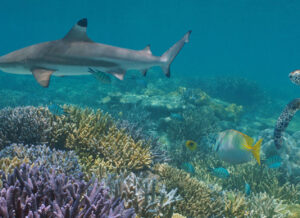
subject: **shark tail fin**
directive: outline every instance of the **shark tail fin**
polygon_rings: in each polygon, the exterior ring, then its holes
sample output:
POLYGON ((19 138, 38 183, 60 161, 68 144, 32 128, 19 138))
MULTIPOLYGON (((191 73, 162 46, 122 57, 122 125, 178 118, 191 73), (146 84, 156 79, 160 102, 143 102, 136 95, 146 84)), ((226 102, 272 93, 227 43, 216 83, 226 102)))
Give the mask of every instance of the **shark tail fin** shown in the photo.
POLYGON ((188 31, 183 37, 182 39, 181 39, 177 42, 162 55, 161 58, 162 65, 161 66, 164 73, 167 77, 170 77, 170 65, 174 59, 180 51, 184 45, 185 43, 189 42, 189 37, 191 33, 191 31, 188 31))

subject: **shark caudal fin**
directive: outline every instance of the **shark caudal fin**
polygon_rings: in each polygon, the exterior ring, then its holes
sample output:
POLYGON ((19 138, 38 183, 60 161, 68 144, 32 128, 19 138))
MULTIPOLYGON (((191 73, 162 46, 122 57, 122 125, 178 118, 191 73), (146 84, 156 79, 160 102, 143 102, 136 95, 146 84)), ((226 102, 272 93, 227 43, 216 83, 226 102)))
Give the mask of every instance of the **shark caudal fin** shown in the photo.
POLYGON ((170 77, 170 65, 174 59, 180 51, 184 45, 185 43, 189 42, 189 37, 191 33, 191 31, 188 31, 183 37, 182 39, 177 42, 162 55, 161 58, 162 65, 161 66, 164 73, 167 77, 170 77))
POLYGON ((263 139, 260 139, 252 148, 250 151, 251 151, 254 157, 260 166, 261 163, 260 162, 260 154, 261 144, 263 139))

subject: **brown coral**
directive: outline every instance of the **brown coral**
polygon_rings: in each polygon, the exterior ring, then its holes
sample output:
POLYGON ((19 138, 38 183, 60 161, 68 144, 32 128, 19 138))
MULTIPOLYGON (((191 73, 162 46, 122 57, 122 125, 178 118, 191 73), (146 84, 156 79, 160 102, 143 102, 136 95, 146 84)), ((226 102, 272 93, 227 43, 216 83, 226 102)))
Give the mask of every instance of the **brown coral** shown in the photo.
MULTIPOLYGON (((125 170, 134 171, 143 169, 149 167, 152 161, 151 154, 149 146, 145 146, 142 141, 135 142, 132 137, 125 133, 125 131, 118 129, 109 115, 102 113, 99 109, 95 112, 90 109, 82 109, 71 106, 65 106, 64 109, 67 115, 62 118, 67 120, 67 122, 63 121, 59 121, 63 125, 66 130, 60 131, 58 127, 55 132, 68 132, 65 142, 65 146, 70 149, 75 150, 81 158, 89 158, 89 161, 95 162, 97 158, 100 158, 102 162, 110 172, 119 172, 125 170)), ((57 138, 62 138, 60 134, 57 138)))
POLYGON ((28 163, 31 161, 27 158, 26 157, 22 160, 16 157, 12 158, 14 159, 6 158, 1 158, 0 161, 0 170, 3 172, 7 175, 8 173, 12 173, 12 171, 13 171, 15 167, 21 167, 19 166, 23 163, 28 163))
POLYGON ((161 179, 166 185, 168 189, 178 188, 178 192, 184 200, 176 203, 176 208, 175 212, 181 213, 186 216, 197 217, 219 216, 224 209, 224 205, 220 197, 217 192, 210 188, 205 184, 201 182, 194 178, 191 178, 189 174, 165 164, 159 164, 155 166, 156 173, 157 172, 161 179))

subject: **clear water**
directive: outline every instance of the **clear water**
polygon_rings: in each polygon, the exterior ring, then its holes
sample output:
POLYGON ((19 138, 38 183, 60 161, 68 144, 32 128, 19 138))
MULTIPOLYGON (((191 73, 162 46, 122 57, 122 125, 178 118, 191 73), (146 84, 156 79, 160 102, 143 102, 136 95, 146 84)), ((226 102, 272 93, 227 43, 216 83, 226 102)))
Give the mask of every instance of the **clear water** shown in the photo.
MULTIPOLYGON (((185 111, 158 112, 149 115, 147 110, 138 111, 139 104, 126 106, 116 103, 113 108, 102 100, 116 92, 126 95, 140 95, 152 90, 153 95, 165 95, 182 87, 189 89, 201 89, 217 101, 222 101, 243 106, 243 112, 238 121, 226 121, 219 125, 220 131, 229 128, 239 129, 257 139, 265 129, 273 130, 277 118, 287 103, 300 96, 300 87, 291 83, 287 75, 292 71, 300 68, 300 30, 299 26, 300 14, 300 1, 292 0, 285 1, 277 0, 233 0, 229 1, 221 0, 200 1, 194 0, 183 1, 177 0, 129 0, 125 1, 93 0, 44 1, 40 0, 13 0, 1 2, 0 12, 1 34, 0 56, 33 44, 62 38, 79 19, 88 18, 88 35, 94 41, 121 47, 139 50, 150 44, 153 55, 159 56, 184 35, 188 30, 192 30, 190 41, 182 50, 171 66, 171 79, 165 78, 159 68, 153 68, 144 79, 136 72, 129 72, 124 81, 113 80, 112 85, 103 85, 91 76, 51 78, 50 87, 46 89, 39 86, 32 76, 14 75, 0 72, 0 108, 22 106, 26 105, 75 104, 84 107, 100 108, 110 113, 117 119, 127 119, 132 122, 138 122, 136 113, 149 116, 149 122, 143 123, 144 131, 161 140, 162 144, 168 131, 159 129, 161 120, 175 113, 182 115, 185 111), (124 114, 119 117, 119 111, 124 114)), ((296 114, 286 132, 294 137, 293 146, 299 147, 300 139, 296 132, 300 130, 300 115, 296 114)), ((197 136, 189 135, 189 138, 169 139, 169 143, 183 143, 183 140, 193 140, 206 144, 197 136)), ((165 145, 167 152, 174 151, 169 145, 165 145)), ((177 158, 173 164, 180 168, 177 158)), ((294 161, 295 167, 299 167, 299 161, 294 161)), ((295 154, 294 159, 299 160, 299 154, 295 154)), ((185 153, 181 158, 187 158, 185 153)), ((206 139, 210 137, 202 136, 206 139)))

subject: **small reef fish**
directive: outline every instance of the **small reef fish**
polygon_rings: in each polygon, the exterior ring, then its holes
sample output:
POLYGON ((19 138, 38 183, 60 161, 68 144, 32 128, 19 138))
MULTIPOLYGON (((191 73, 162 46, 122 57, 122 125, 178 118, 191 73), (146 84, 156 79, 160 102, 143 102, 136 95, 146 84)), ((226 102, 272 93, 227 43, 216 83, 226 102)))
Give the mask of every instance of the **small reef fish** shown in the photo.
POLYGON ((188 149, 192 151, 195 151, 197 147, 197 143, 196 142, 191 140, 187 140, 185 144, 188 149))
POLYGON ((262 140, 263 139, 259 139, 254 145, 254 140, 250 137, 238 131, 231 129, 232 130, 227 130, 220 133, 219 134, 216 142, 215 149, 220 159, 226 162, 233 164, 238 164, 247 162, 251 160, 251 159, 252 154, 260 166, 260 151, 262 140))
POLYGON ((265 164, 269 167, 267 168, 271 168, 275 169, 280 167, 282 163, 282 158, 280 156, 276 155, 269 157, 265 162, 265 164))
POLYGON ((187 162, 183 162, 181 166, 182 169, 187 172, 193 174, 195 174, 195 169, 193 165, 191 163, 187 162))
POLYGON ((109 75, 101 71, 90 68, 89 67, 89 72, 93 75, 94 75, 95 78, 102 83, 106 84, 110 84, 111 83, 111 79, 109 75))
POLYGON ((251 192, 251 188, 249 184, 246 182, 245 183, 245 195, 249 196, 251 192))
POLYGON ((170 116, 172 119, 179 121, 184 121, 184 119, 182 115, 178 113, 171 113, 170 116))
POLYGON ((217 167, 219 168, 211 168, 210 167, 209 172, 211 172, 211 174, 217 177, 222 179, 226 179, 229 178, 230 174, 227 169, 226 169, 222 167, 217 167))
POLYGON ((59 116, 64 114, 64 109, 60 106, 56 104, 49 104, 51 105, 47 106, 49 110, 52 114, 57 115, 59 116))

